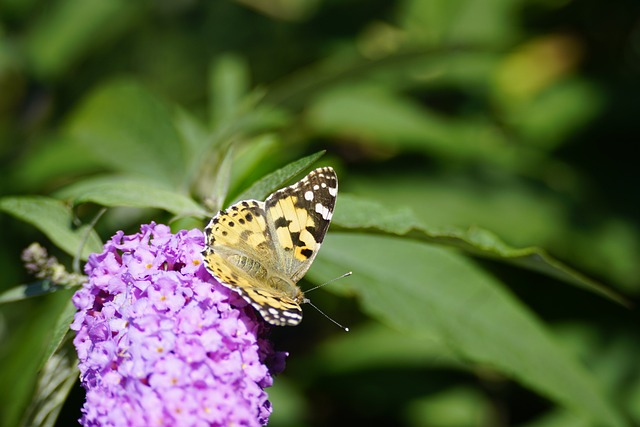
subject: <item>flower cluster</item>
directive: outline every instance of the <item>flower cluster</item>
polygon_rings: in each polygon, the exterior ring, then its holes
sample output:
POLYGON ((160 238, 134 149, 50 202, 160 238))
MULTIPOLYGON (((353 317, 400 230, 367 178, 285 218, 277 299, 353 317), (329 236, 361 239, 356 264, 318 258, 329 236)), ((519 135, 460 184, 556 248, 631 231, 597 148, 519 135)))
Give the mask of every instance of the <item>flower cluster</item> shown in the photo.
POLYGON ((203 267, 201 257, 204 239, 201 230, 181 231, 173 235, 167 226, 152 224, 141 226, 141 233, 130 235, 119 232, 105 244, 104 251, 89 258, 85 268, 89 280, 72 298, 78 310, 71 328, 78 332, 74 341, 80 361, 81 381, 87 393, 81 423, 86 426, 254 426, 266 424, 271 408, 264 389, 272 384, 272 375, 283 369, 286 353, 275 352, 265 337, 267 326, 237 294, 218 284, 203 267))

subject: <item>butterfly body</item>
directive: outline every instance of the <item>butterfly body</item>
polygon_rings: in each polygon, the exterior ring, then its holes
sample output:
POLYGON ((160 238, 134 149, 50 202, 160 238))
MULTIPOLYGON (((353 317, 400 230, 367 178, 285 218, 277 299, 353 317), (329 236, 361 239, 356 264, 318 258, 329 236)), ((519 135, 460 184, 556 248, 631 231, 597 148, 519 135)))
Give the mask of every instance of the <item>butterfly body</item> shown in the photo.
POLYGON ((337 176, 331 167, 325 167, 314 170, 301 180, 270 195, 264 202, 253 200, 241 201, 215 215, 205 229, 206 246, 203 253, 206 268, 221 284, 237 292, 255 308, 267 322, 276 325, 297 325, 302 319, 301 305, 306 299, 297 284, 310 267, 320 247, 329 226, 337 194, 337 176))

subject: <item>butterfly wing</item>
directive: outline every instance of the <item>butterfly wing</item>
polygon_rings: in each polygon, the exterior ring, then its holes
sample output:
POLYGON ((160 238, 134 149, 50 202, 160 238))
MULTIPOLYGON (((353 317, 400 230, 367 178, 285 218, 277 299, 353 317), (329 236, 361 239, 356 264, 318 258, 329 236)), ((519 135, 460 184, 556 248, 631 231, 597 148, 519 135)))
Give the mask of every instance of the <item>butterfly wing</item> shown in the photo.
POLYGON ((248 200, 237 203, 226 210, 219 212, 210 222, 205 229, 206 246, 203 255, 206 268, 220 283, 238 293, 257 310, 267 322, 276 325, 296 325, 302 320, 302 312, 300 306, 289 294, 274 286, 272 269, 273 259, 276 253, 263 202, 248 200))
POLYGON ((338 188, 337 177, 334 170, 328 166, 314 170, 297 183, 276 192, 269 196, 265 202, 265 207, 267 218, 266 224, 269 228, 279 260, 278 265, 286 276, 295 283, 303 277, 310 267, 322 243, 330 223, 335 204, 338 188))

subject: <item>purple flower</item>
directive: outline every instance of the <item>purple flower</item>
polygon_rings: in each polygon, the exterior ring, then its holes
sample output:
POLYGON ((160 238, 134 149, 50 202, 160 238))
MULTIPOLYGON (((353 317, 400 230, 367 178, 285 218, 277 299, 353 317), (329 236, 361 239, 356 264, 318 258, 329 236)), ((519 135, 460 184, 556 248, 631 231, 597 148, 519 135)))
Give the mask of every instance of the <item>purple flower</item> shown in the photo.
POLYGON ((71 328, 77 332, 74 342, 78 353, 81 378, 86 394, 81 423, 85 426, 255 426, 266 424, 272 410, 264 388, 272 385, 272 375, 283 370, 286 353, 275 352, 265 336, 269 329, 240 296, 217 283, 204 268, 201 259, 204 239, 201 230, 181 231, 173 235, 167 226, 152 224, 142 226, 139 234, 127 235, 120 231, 106 244, 102 253, 91 255, 85 267, 89 280, 72 298, 78 310, 71 328))

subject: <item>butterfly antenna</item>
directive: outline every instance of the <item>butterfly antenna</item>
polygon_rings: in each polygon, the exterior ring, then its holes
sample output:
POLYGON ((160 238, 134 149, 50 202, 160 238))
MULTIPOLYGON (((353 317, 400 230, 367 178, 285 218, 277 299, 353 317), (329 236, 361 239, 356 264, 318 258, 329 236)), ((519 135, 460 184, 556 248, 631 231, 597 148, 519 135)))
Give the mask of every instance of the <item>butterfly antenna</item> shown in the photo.
POLYGON ((349 332, 349 328, 345 327, 333 319, 325 313, 312 303, 309 299, 305 298, 303 302, 310 305, 311 306, 320 313, 326 318, 333 323, 342 329, 346 332, 349 332))
MULTIPOLYGON (((349 332, 349 328, 345 327, 333 319, 325 313, 312 303, 309 299, 305 298, 303 302, 308 304, 320 313, 326 318, 333 323, 342 329, 346 332, 349 332)), ((305 293, 315 290, 326 285, 343 278, 352 275, 351 271, 340 276, 330 280, 320 285, 314 287, 305 291, 305 293)))
POLYGON ((352 275, 352 271, 345 273, 344 274, 340 276, 330 280, 320 285, 319 285, 307 290, 305 290, 305 293, 315 290, 333 282, 348 276, 352 275))

